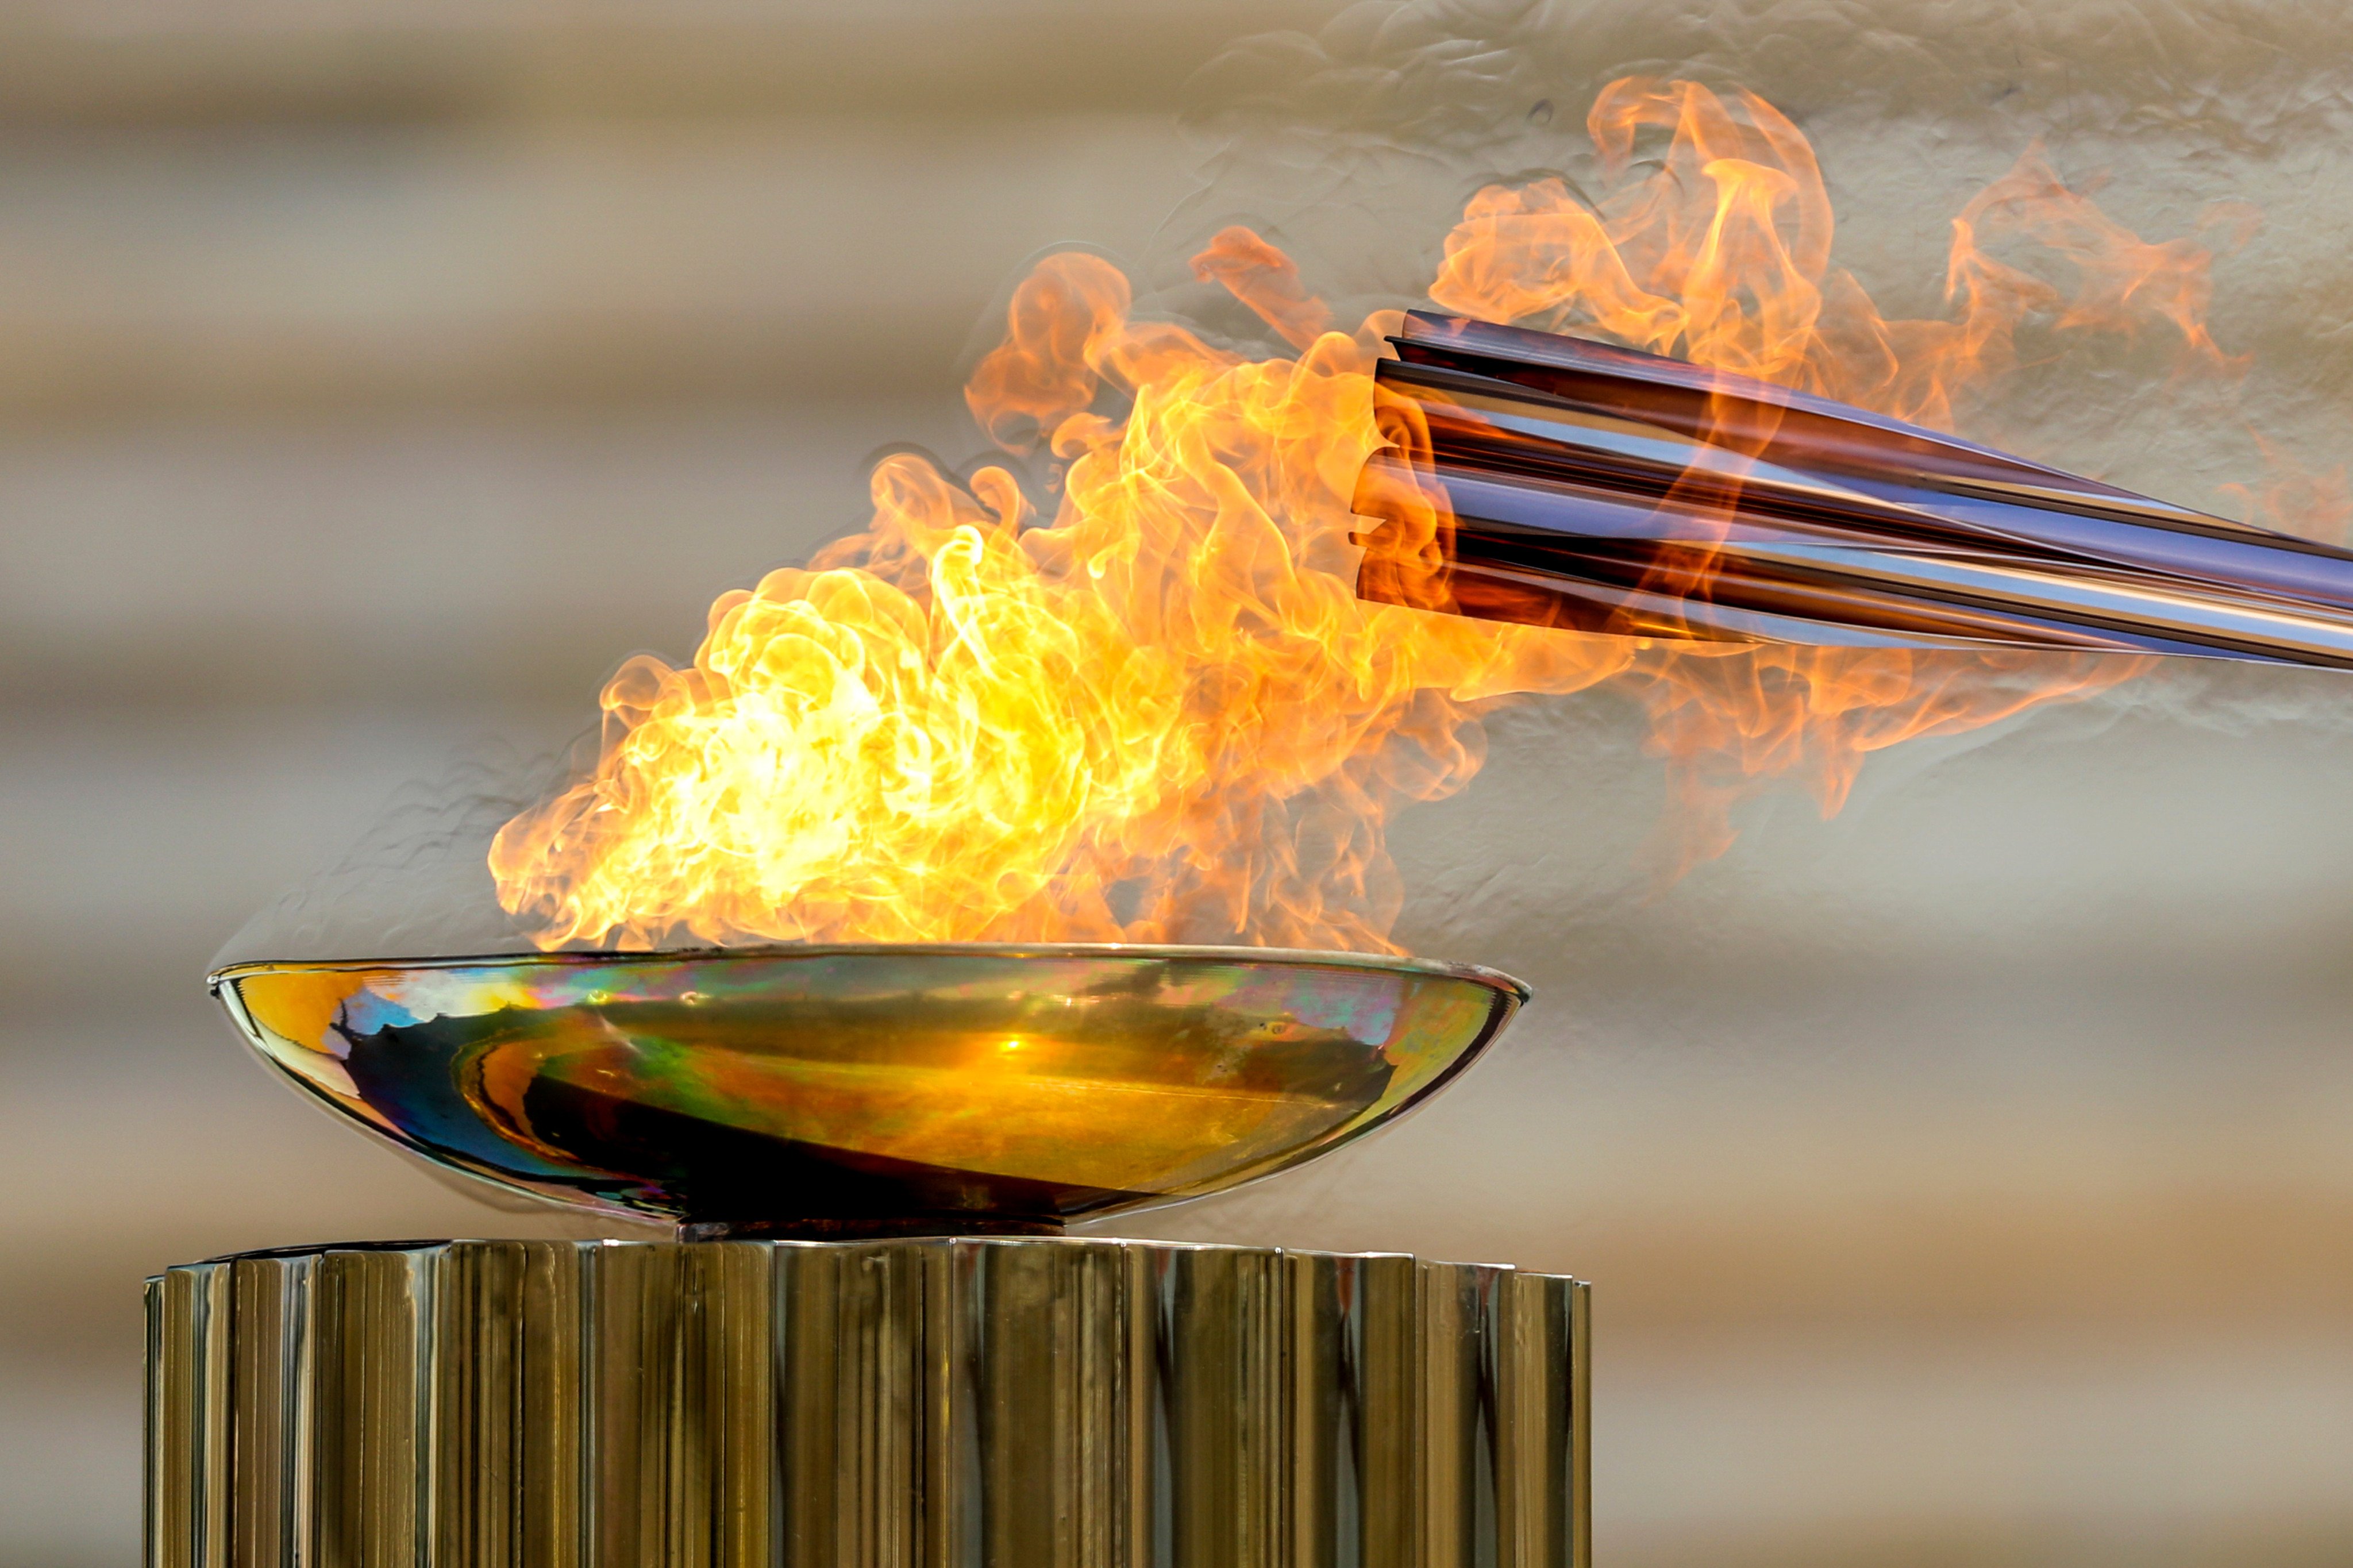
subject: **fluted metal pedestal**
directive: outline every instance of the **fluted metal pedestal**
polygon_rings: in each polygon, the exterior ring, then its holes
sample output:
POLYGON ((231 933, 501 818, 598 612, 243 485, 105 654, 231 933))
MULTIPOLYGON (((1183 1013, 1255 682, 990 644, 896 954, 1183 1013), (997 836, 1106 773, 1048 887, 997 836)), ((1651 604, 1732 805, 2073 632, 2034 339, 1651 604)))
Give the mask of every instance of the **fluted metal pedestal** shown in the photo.
POLYGON ((148 1562, 154 1568, 1584 1568, 1588 1563, 1586 1287, 1565 1278, 1409 1258, 1056 1237, 871 1242, 412 1243, 248 1255, 174 1268, 149 1283, 148 1562))

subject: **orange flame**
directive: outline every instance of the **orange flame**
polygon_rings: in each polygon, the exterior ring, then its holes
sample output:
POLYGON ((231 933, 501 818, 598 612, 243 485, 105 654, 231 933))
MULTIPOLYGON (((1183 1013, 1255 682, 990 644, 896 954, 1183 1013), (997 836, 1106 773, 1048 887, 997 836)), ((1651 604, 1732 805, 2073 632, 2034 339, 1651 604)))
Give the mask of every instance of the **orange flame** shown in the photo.
MULTIPOLYGON (((1066 463, 1050 518, 1004 467, 957 479, 906 455, 876 468, 871 530, 718 601, 691 664, 631 659, 606 688, 603 752, 592 773, 503 828, 490 856, 501 900, 549 946, 763 940, 1185 940, 1385 950, 1402 894, 1383 843, 1389 811, 1460 788, 1482 762, 1476 714, 1493 697, 1630 680, 1648 705, 1683 807, 1684 863, 1729 842, 1729 805, 1760 777, 1798 773, 1835 810, 1866 752, 1915 734, 1977 727, 2032 702, 2121 679, 2134 661, 1681 646, 1492 625, 1358 600, 1349 500, 1367 454, 1415 433, 1368 374, 1386 318, 1345 336, 1279 248, 1241 228, 1220 233, 1195 261, 1299 351, 1297 359, 1238 357, 1175 325, 1134 321, 1127 279, 1091 255, 1050 256, 1015 292, 1005 337, 965 389, 976 420, 1003 447, 1066 463)), ((1604 89, 1589 122, 1614 190, 1589 207, 1557 179, 1481 191, 1451 237, 1430 298, 1446 310, 1593 333, 1944 425, 1962 387, 2008 366, 2022 322, 2114 331, 2167 321, 2189 359, 2228 368, 2204 331, 2208 258, 2185 241, 2147 245, 2058 182, 2035 149, 1957 221, 1948 285, 1954 321, 1888 321, 1831 258, 1831 209, 1805 137, 1761 99, 1631 79, 1604 89), (2073 297, 1979 248, 1989 236, 2034 240, 2079 271, 2073 297), (1663 160, 1630 179, 1639 137, 1666 132, 1663 160)), ((1424 527, 1387 543, 1375 570, 1426 570, 1443 498, 1403 498, 1424 527)))
MULTIPOLYGON (((980 424, 1008 447, 1043 446, 1069 461, 1058 515, 1041 523, 1008 471, 984 468, 964 486, 910 456, 877 468, 871 531, 714 605, 708 638, 686 668, 634 658, 606 689, 607 739, 596 774, 501 831, 491 858, 507 907, 539 917, 545 940, 654 944, 681 931, 700 939, 1237 940, 1382 950, 1401 895, 1382 848, 1381 822, 1395 803, 1450 792, 1478 766, 1471 705, 1496 691, 1587 685, 1625 664, 1628 647, 1369 605, 1356 598, 1348 500, 1362 461, 1378 443, 1367 350, 1336 332, 1314 339, 1299 360, 1243 361, 1176 327, 1130 321, 1126 279, 1096 258, 1050 257, 1015 294, 1005 342, 978 366, 968 393, 980 424), (1131 402, 1124 419, 1091 411, 1105 388, 1131 402)), ((1270 247, 1228 235, 1203 265, 1231 257, 1289 320, 1307 315, 1270 247)))
POLYGON ((1588 120, 1606 175, 1618 185, 1588 207, 1557 177, 1480 191, 1448 239, 1431 300, 1458 314, 1594 335, 1811 392, 1934 427, 1952 429, 1956 394, 2012 368, 2019 328, 2039 317, 2056 329, 2135 333, 2153 319, 2168 323, 2187 362, 2222 371, 2243 367, 2217 350, 2205 327, 2212 256, 2187 240, 2146 243, 2056 177, 2038 142, 1956 217, 1945 290, 1955 320, 1885 320, 1851 274, 1831 265, 1832 212, 1810 144, 1778 110, 1746 91, 1726 100, 1701 84, 1623 79, 1602 90, 1588 120), (2075 269, 2073 294, 1987 253, 1980 241, 2029 240, 2075 269), (1626 182, 1638 138, 1646 132, 1666 132, 1670 141, 1651 173, 1626 182))
MULTIPOLYGON (((1810 146, 1787 117, 1753 93, 1721 96, 1697 83, 1625 79, 1601 91, 1588 121, 1610 189, 1588 206, 1557 178, 1480 191, 1448 239, 1431 300, 1456 313, 1598 336, 1783 384, 1938 428, 1953 429, 1957 403, 2016 366, 2021 329, 2134 334, 2157 322, 2171 332, 2181 367, 2233 376, 2245 363, 2221 353, 2206 330, 2211 254, 2187 240, 2147 243, 2060 181, 2038 143, 1956 217, 1945 285, 1950 320, 1888 320, 1848 271, 1831 265, 1832 212, 1810 146), (1995 241, 2022 242, 2074 272, 2072 290, 1988 253, 1995 241), (1628 180, 1640 138, 1663 133, 1667 142, 1646 174, 1628 180)), ((2130 657, 1654 644, 1625 676, 1651 715, 1651 750, 1667 760, 1673 806, 1662 850, 1672 874, 1723 851, 1735 837, 1729 813, 1761 781, 1795 775, 1830 815, 1845 802, 1865 755, 1911 737, 1978 729, 2040 701, 2093 694, 2145 668, 2130 657)), ((2244 208, 2215 216, 2244 226, 2244 208)))
POLYGON ((2353 484, 2343 461, 2318 469, 2308 468, 2257 432, 2253 437, 2265 466, 2266 479, 2260 484, 2229 483, 2217 488, 2255 525, 2340 544, 2347 542, 2353 525, 2353 484))

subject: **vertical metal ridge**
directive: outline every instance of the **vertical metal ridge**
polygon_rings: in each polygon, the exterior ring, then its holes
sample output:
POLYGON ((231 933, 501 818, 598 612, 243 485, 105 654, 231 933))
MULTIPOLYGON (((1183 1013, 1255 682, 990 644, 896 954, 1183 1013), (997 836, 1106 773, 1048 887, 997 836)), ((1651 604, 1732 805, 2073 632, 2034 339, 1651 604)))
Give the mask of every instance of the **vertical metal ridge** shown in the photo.
POLYGON ((1289 1467, 1286 1504, 1291 1563, 1318 1568, 1400 1568, 1416 1561, 1417 1481, 1419 1449, 1413 1377, 1419 1289, 1416 1261, 1405 1254, 1286 1253, 1288 1279, 1289 1467))
POLYGON ((790 1568, 910 1568, 923 1547, 935 1468, 926 1446, 934 1392, 923 1364, 923 1324, 939 1249, 936 1244, 778 1242, 775 1247, 774 1378, 779 1468, 775 1561, 790 1568))
POLYGON ((1113 1244, 1119 1305, 1120 1363, 1125 1374, 1119 1405, 1123 1429, 1117 1477, 1123 1551, 1115 1568, 1152 1568, 1166 1560, 1165 1513, 1160 1505, 1166 1448, 1158 1391, 1162 1383, 1156 1354, 1158 1320, 1155 1260, 1148 1247, 1113 1244))
POLYGON ((1422 1333, 1421 1268, 1410 1256, 1390 1255, 1362 1259, 1356 1268, 1350 1338, 1358 1404, 1356 1431, 1360 1446, 1360 1560, 1365 1568, 1415 1568, 1421 1561, 1423 1499, 1419 1478, 1428 1439, 1422 1408, 1419 1370, 1422 1333))
POLYGON ((727 1568, 765 1568, 772 1529, 770 1484, 776 1429, 773 1391, 768 1374, 773 1337, 772 1251, 759 1243, 715 1242, 682 1248, 683 1286, 691 1306, 682 1353, 681 1403, 688 1413, 682 1437, 691 1462, 689 1495, 681 1501, 697 1523, 701 1537, 690 1549, 690 1560, 727 1568))
POLYGON ((1495 1458, 1497 1516, 1506 1527, 1497 1547, 1498 1568, 1568 1568, 1572 1548, 1571 1516, 1575 1504, 1575 1446, 1562 1412, 1568 1410, 1575 1368, 1571 1298, 1575 1282, 1556 1277, 1519 1274, 1504 1280, 1496 1299, 1493 1358, 1497 1408, 1495 1458))
POLYGON ((160 1469, 146 1481, 153 1510, 148 1546, 152 1568, 212 1568, 225 1563, 231 1472, 227 1434, 231 1405, 229 1373, 228 1265, 209 1262, 171 1269, 151 1287, 152 1321, 161 1364, 149 1369, 151 1427, 148 1436, 149 1461, 160 1469))
POLYGON ((295 1260, 277 1258, 239 1258, 229 1264, 229 1309, 235 1328, 229 1341, 229 1455, 237 1482, 229 1493, 229 1552, 233 1563, 281 1562, 292 1550, 289 1529, 291 1502, 291 1389, 287 1363, 292 1327, 295 1260))
POLYGON ((1590 1286, 1584 1282, 1570 1280, 1567 1282, 1570 1320, 1570 1397, 1567 1419, 1572 1453, 1570 1505, 1571 1537, 1569 1557, 1570 1568, 1592 1568, 1591 1445, 1590 1394, 1591 1359, 1590 1286))
POLYGON ((947 1243, 949 1290, 925 1325, 944 1353, 949 1402, 939 1439, 955 1451, 943 1473, 975 1478, 947 1533, 977 1548, 980 1562, 1051 1568, 1124 1564, 1132 1560, 1134 1530, 1130 1346, 1127 1270, 1117 1245, 1073 1240, 1049 1246, 997 1239, 947 1243))
POLYGON ((142 1480, 141 1502, 141 1536, 144 1562, 152 1565, 161 1560, 164 1529, 164 1504, 160 1490, 169 1471, 172 1456, 166 1452, 168 1426, 165 1394, 166 1380, 164 1302, 165 1282, 162 1276, 149 1277, 142 1287, 143 1365, 142 1397, 142 1480))
POLYGON ((1573 1279, 1408 1258, 1061 1237, 861 1242, 464 1242, 253 1256, 175 1268, 148 1283, 146 1556, 151 1568, 1590 1568, 1588 1291, 1573 1279))
POLYGON ((1345 1344, 1347 1288, 1345 1261, 1327 1254, 1288 1251, 1284 1256, 1284 1361, 1287 1375, 1284 1420, 1288 1464, 1284 1480, 1287 1562, 1324 1566, 1343 1560, 1343 1520, 1349 1516, 1356 1458, 1345 1344))
POLYGON ((1480 1371, 1485 1348, 1488 1270, 1471 1266, 1421 1262, 1417 1270, 1418 1430, 1420 1464, 1418 1488, 1420 1568, 1469 1568, 1478 1561, 1479 1515, 1478 1455, 1483 1436, 1480 1371))
POLYGON ((595 1247, 588 1299, 593 1318, 585 1330, 589 1367, 586 1402, 592 1430, 588 1484, 594 1502, 589 1561, 602 1567, 662 1568, 678 1562, 670 1530, 675 1480, 670 1463, 675 1446, 671 1424, 677 1386, 676 1322, 681 1308, 674 1249, 651 1244, 614 1243, 595 1247))
POLYGON ((516 1244, 501 1246, 459 1242, 441 1250, 431 1311, 437 1353, 427 1360, 432 1416, 427 1441, 431 1477, 430 1533, 434 1558, 502 1568, 513 1562, 523 1499, 515 1425, 520 1402, 514 1339, 520 1310, 516 1244))
POLYGON ((429 1513, 434 1558, 492 1568, 577 1568, 581 1559, 582 1340, 580 1326, 580 1253, 568 1244, 536 1242, 457 1242, 432 1253, 431 1353, 420 1363, 428 1373, 429 1513))
POLYGON ((304 1568, 412 1568, 425 1561, 432 1468, 428 1453, 430 1347, 422 1342, 428 1328, 430 1258, 410 1253, 342 1250, 315 1254, 304 1301, 306 1366, 298 1462, 302 1468, 292 1539, 304 1568))
POLYGON ((524 1391, 522 1477, 526 1494, 522 1568, 584 1568, 587 1543, 585 1527, 586 1381, 583 1290, 586 1254, 572 1245, 534 1243, 522 1259, 525 1272, 521 1349, 524 1391))
POLYGON ((963 1391, 968 1365, 955 1331, 957 1296, 967 1287, 974 1261, 951 1243, 924 1243, 915 1252, 919 1294, 912 1329, 914 1368, 909 1389, 915 1401, 911 1518, 914 1530, 904 1562, 928 1568, 949 1568, 980 1561, 978 1510, 968 1504, 979 1484, 979 1456, 970 1433, 974 1414, 963 1391))
POLYGON ((1284 1561, 1284 1528, 1280 1485, 1284 1471, 1283 1258, 1274 1250, 1199 1246, 1156 1248, 1158 1329, 1153 1372, 1161 1388, 1166 1450, 1165 1469, 1170 1561, 1186 1568, 1258 1568, 1284 1561))

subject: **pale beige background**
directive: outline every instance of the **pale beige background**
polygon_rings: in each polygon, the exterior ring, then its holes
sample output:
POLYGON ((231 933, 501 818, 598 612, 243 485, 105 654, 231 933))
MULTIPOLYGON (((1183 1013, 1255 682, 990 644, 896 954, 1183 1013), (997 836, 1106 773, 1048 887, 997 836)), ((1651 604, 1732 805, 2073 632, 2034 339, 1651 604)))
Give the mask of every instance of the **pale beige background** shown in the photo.
MULTIPOLYGON (((632 647, 687 651, 708 598, 858 519, 865 455, 899 439, 968 453, 953 388, 974 325, 1038 247, 1074 238, 1145 258, 1208 147, 1173 127, 1184 78, 1237 32, 1321 23, 1332 5, 1201 3, 462 5, 10 0, 0 7, 0 1564, 127 1563, 135 1553, 139 1277, 230 1247, 356 1237, 545 1232, 551 1222, 476 1208, 301 1107, 241 1058, 196 980, 246 914, 363 832, 392 789, 487 736, 552 748, 584 722, 599 678, 632 647)), ((1543 994, 1508 1045, 1432 1111, 1376 1143, 1272 1185, 1132 1224, 1138 1233, 1411 1249, 1569 1269, 1599 1281, 1600 1549, 1612 1565, 2339 1564, 2353 1559, 2353 694, 2338 677, 2193 670, 1978 736, 1879 757, 1849 812, 1826 825, 1795 796, 1761 801, 1733 854, 1658 895, 1632 869, 1660 796, 1635 715, 1606 693, 1501 719, 1490 774, 1402 826, 1418 949, 1513 968, 1543 994)), ((2251 196, 2271 226, 2218 271, 2220 331, 2264 357, 2250 401, 2267 426, 2324 457, 2346 425, 2346 24, 2327 5, 1884 5, 1568 6, 1538 26, 1563 131, 1621 60, 1746 72, 1819 135, 1855 265, 1912 309, 1928 309, 1945 217, 2036 133, 2073 177, 2110 170, 2116 209, 2168 237, 2219 195, 2251 196)), ((2242 434, 2096 359, 2058 367, 2002 413, 2045 454, 2196 503, 2244 457, 2242 434)), ((1240 207, 1277 203, 1257 151, 1225 171, 1240 207)))

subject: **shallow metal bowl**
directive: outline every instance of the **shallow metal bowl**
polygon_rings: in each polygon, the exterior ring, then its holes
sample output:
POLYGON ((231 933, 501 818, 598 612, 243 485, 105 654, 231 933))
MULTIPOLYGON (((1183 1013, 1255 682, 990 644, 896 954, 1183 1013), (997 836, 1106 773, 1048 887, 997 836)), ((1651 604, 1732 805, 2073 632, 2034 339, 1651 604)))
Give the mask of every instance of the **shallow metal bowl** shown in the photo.
POLYGON ((1409 959, 1260 949, 1075 945, 796 946, 630 954, 568 953, 401 962, 242 963, 212 975, 211 986, 254 1048, 306 1090, 392 1141, 446 1167, 564 1203, 678 1222, 705 1234, 824 1235, 1054 1230, 1066 1219, 1218 1190, 1300 1163, 1388 1121, 1440 1088, 1498 1035, 1528 992, 1493 970, 1409 959))

